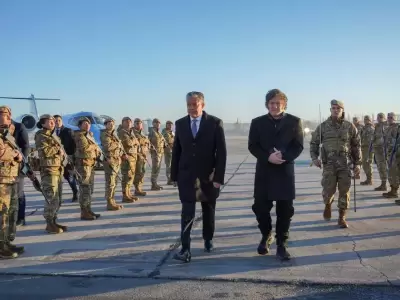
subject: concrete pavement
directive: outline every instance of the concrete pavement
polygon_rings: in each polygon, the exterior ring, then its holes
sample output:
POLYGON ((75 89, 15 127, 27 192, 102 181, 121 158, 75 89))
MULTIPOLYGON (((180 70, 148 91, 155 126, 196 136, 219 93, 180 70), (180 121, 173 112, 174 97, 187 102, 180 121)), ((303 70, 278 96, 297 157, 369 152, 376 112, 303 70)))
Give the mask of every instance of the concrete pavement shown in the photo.
MULTIPOLYGON (((122 211, 112 212, 105 211, 104 190, 104 177, 101 171, 97 171, 93 205, 95 213, 102 213, 101 219, 90 222, 80 220, 79 205, 70 203, 71 193, 68 184, 64 183, 65 201, 60 211, 59 222, 70 227, 68 232, 58 235, 49 235, 44 232, 45 225, 40 211, 28 218, 26 227, 19 227, 15 243, 26 247, 26 252, 17 259, 4 261, 0 264, 0 275, 50 275, 131 278, 142 278, 229 281, 340 284, 355 284, 400 286, 400 207, 372 191, 373 187, 362 187, 357 180, 357 212, 350 211, 348 218, 350 229, 338 229, 336 225, 337 211, 335 206, 332 222, 322 221, 321 173, 319 169, 309 167, 308 147, 296 163, 297 196, 289 246, 289 250, 294 258, 290 261, 282 263, 275 258, 275 245, 268 256, 257 256, 256 249, 260 236, 251 207, 255 159, 247 154, 247 137, 228 138, 229 155, 226 176, 227 183, 217 203, 215 245, 217 249, 214 253, 204 253, 201 235, 201 222, 192 232, 192 263, 186 264, 172 260, 171 246, 179 238, 180 222, 180 204, 175 187, 164 186, 164 191, 150 192, 138 202, 126 205, 122 211)), ((29 185, 27 189, 28 211, 42 208, 43 198, 29 185)), ((164 170, 161 170, 161 184, 165 183, 164 170)), ((149 189, 148 170, 145 189, 149 189)), ((117 202, 122 198, 119 186, 117 202)))

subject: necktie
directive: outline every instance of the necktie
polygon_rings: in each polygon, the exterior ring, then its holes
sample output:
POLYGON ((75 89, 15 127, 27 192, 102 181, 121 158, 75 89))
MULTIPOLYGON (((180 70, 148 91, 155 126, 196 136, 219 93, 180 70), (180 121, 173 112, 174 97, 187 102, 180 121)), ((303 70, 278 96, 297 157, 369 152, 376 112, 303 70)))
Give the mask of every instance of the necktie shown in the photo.
POLYGON ((197 133, 197 120, 195 119, 193 120, 192 121, 192 125, 191 127, 193 138, 195 138, 197 133))
POLYGON ((60 128, 57 128, 56 133, 58 137, 60 133, 60 128))

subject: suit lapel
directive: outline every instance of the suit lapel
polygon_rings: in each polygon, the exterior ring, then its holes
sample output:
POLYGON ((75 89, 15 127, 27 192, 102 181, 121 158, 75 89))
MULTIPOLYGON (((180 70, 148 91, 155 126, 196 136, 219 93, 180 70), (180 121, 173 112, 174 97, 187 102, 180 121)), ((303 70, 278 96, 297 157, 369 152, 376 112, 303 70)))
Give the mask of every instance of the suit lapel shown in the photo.
POLYGON ((277 135, 286 124, 287 122, 286 114, 284 113, 282 118, 278 124, 276 128, 276 133, 277 135))
POLYGON ((203 135, 207 122, 207 118, 208 116, 206 112, 204 110, 202 116, 202 117, 200 121, 198 130, 196 135, 195 140, 198 140, 200 137, 202 133, 203 135))

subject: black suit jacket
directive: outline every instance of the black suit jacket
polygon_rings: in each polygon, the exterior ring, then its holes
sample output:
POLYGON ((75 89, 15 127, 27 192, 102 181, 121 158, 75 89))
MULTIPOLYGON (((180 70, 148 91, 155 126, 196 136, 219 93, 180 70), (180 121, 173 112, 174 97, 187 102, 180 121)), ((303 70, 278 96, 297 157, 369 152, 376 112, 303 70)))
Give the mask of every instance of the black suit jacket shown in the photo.
POLYGON ((73 133, 71 129, 66 127, 62 126, 60 132, 59 137, 64 147, 65 151, 67 154, 68 155, 73 155, 75 152, 76 147, 75 142, 73 137, 73 133))
POLYGON ((12 121, 12 123, 15 127, 15 130, 13 136, 16 142, 17 146, 18 146, 25 157, 28 157, 30 149, 29 148, 29 139, 27 130, 25 126, 21 123, 16 122, 12 121))
POLYGON ((289 114, 285 114, 278 124, 272 118, 269 114, 258 117, 252 120, 249 133, 248 148, 252 155, 257 158, 256 170, 254 186, 254 197, 258 197, 267 200, 291 200, 295 199, 295 176, 294 161, 300 155, 303 150, 303 134, 302 123, 299 118, 289 114), (282 158, 287 161, 280 165, 273 164, 268 161, 270 154, 274 152, 274 148, 282 152, 282 158))
POLYGON ((212 182, 224 184, 227 154, 225 138, 222 120, 203 111, 202 117, 196 137, 193 138, 191 130, 191 121, 189 115, 176 121, 175 124, 175 135, 172 154, 171 171, 171 180, 177 182, 181 201, 195 201, 195 183, 197 178, 200 180, 203 191, 206 193, 208 198, 217 198, 219 194, 219 189, 213 188, 212 182), (214 172, 214 177, 212 181, 209 180, 210 175, 214 172))

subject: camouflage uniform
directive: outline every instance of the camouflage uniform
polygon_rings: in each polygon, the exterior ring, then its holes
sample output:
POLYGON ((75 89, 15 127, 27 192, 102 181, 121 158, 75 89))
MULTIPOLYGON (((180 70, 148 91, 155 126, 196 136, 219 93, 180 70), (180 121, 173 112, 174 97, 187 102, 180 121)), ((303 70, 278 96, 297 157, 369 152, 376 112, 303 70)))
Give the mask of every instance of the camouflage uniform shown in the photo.
MULTIPOLYGON (((15 159, 18 153, 5 140, 5 134, 8 127, 0 128, 0 210, 0 258, 14 258, 18 257, 18 252, 23 253, 23 247, 17 247, 11 244, 8 239, 9 235, 9 212, 12 192, 12 188, 15 184, 18 173, 20 163, 18 163, 15 159)), ((9 114, 11 117, 11 110, 6 106, 0 106, 0 114, 9 114)), ((9 139, 13 140, 12 134, 8 134, 9 139)))
MULTIPOLYGON (((160 190, 163 188, 158 185, 157 181, 160 171, 162 159, 164 152, 165 142, 162 134, 157 129, 153 128, 149 133, 149 138, 151 146, 151 150, 150 151, 152 160, 151 183, 151 190, 160 190)), ((159 122, 159 120, 154 118, 153 123, 159 122)))
MULTIPOLYGON (((376 188, 375 187, 375 191, 387 191, 386 181, 387 183, 387 168, 385 152, 385 140, 384 133, 386 126, 384 123, 379 123, 375 125, 375 129, 372 143, 374 155, 375 160, 381 181, 381 185, 376 188)), ((384 116, 384 113, 379 113, 378 116, 384 116)))
MULTIPOLYGON (((400 177, 400 124, 398 124, 396 139, 395 154, 394 162, 392 163, 396 164, 397 168, 397 175, 399 179, 400 177)), ((400 205, 400 199, 396 199, 395 202, 396 204, 400 205)))
MULTIPOLYGON (((172 130, 167 130, 165 127, 162 131, 162 134, 165 140, 166 144, 167 144, 165 148, 164 157, 166 169, 167 182, 168 186, 173 184, 170 178, 171 170, 172 153, 174 138, 174 134, 172 130)), ((172 122, 167 120, 166 124, 172 124, 172 122)))
MULTIPOLYGON (((94 182, 95 171, 94 168, 97 159, 100 155, 98 147, 95 143, 92 132, 81 129, 82 130, 75 131, 74 136, 76 146, 75 161, 76 170, 78 174, 79 190, 79 201, 81 209, 81 220, 94 220, 100 217, 100 215, 93 212, 91 207, 92 197, 92 193, 94 182)), ((82 120, 90 123, 90 120, 86 118, 82 118, 82 120)))
MULTIPOLYGON (((359 135, 360 135, 364 127, 360 122, 358 118, 356 117, 353 118, 353 123, 356 128, 359 135)), ((360 179, 360 174, 357 174, 355 177, 355 179, 360 179)))
POLYGON ((383 196, 387 198, 398 198, 399 180, 397 166, 395 161, 395 157, 393 157, 391 164, 390 161, 396 140, 398 128, 398 124, 392 123, 386 127, 385 132, 385 140, 386 144, 385 144, 387 156, 388 175, 388 179, 391 189, 388 193, 383 193, 383 196))
MULTIPOLYGON (((318 160, 319 152, 319 146, 322 142, 321 158, 323 166, 323 171, 321 184, 323 188, 322 194, 325 206, 324 217, 326 220, 330 220, 331 214, 331 205, 334 200, 334 196, 337 186, 339 193, 338 203, 339 213, 339 218, 338 223, 341 228, 347 228, 348 226, 345 220, 346 211, 349 207, 350 203, 351 172, 348 160, 350 156, 354 165, 361 165, 361 147, 360 140, 356 127, 350 122, 343 119, 338 119, 335 121, 330 117, 318 126, 314 133, 310 142, 310 154, 313 161, 318 160), (320 141, 320 133, 322 139, 320 141)), ((331 105, 336 104, 343 109, 343 103, 336 100, 332 100, 331 105)))
MULTIPOLYGON (((122 148, 120 142, 115 133, 115 130, 103 129, 100 134, 100 138, 103 149, 103 152, 105 156, 104 166, 105 182, 105 198, 107 202, 107 210, 115 211, 116 210, 120 210, 123 206, 116 204, 115 199, 115 193, 117 185, 117 176, 120 170, 121 166, 121 160, 122 148)), ((103 121, 105 126, 108 122, 113 122, 113 120, 108 120, 103 121)))
MULTIPOLYGON (((134 133, 132 128, 126 131, 121 125, 118 130, 118 136, 120 139, 127 157, 122 163, 121 174, 122 172, 122 182, 123 198, 123 202, 131 203, 138 200, 137 196, 133 196, 131 192, 131 187, 135 178, 136 167, 138 162, 138 153, 140 146, 139 142, 134 133)), ((123 117, 122 123, 125 119, 123 117)))
MULTIPOLYGON (((373 157, 372 140, 374 133, 375 127, 371 124, 367 123, 363 128, 361 131, 360 136, 361 140, 362 162, 362 166, 364 171, 366 175, 366 180, 362 182, 361 181, 361 185, 372 185, 372 167, 373 157)), ((366 115, 365 120, 366 121, 370 121, 370 117, 366 115)))
MULTIPOLYGON (((67 230, 67 227, 60 225, 56 223, 57 218, 57 214, 60 208, 62 201, 62 187, 63 163, 65 158, 60 139, 49 129, 43 128, 39 120, 38 126, 37 127, 41 129, 35 133, 35 146, 38 151, 41 182, 42 189, 46 197, 44 205, 44 213, 43 215, 47 223, 46 230, 49 233, 57 234, 67 230)), ((54 119, 51 115, 41 115, 40 120, 54 119)))
MULTIPOLYGON (((140 145, 140 150, 137 157, 137 161, 135 171, 134 183, 135 189, 135 195, 138 196, 144 196, 147 194, 142 189, 143 184, 144 180, 145 170, 145 165, 147 161, 147 155, 150 144, 149 140, 146 136, 142 135, 141 131, 134 129, 133 128, 133 132, 135 136, 138 140, 140 145)), ((141 119, 135 119, 135 123, 136 122, 141 119)))

